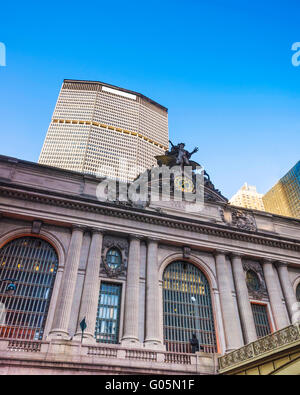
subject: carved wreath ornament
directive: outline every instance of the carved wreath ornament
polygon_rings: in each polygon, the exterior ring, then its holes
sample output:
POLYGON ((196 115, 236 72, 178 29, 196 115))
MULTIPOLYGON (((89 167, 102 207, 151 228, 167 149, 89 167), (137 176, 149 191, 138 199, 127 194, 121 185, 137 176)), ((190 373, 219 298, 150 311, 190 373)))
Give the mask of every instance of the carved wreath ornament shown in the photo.
POLYGON ((268 297, 268 293, 267 291, 265 282, 263 272, 261 265, 257 262, 253 262, 245 261, 247 262, 243 262, 243 268, 245 272, 246 279, 248 290, 250 296, 257 300, 260 300, 264 298, 264 297, 268 297), (256 287, 250 286, 252 285, 250 281, 249 280, 249 276, 247 279, 247 273, 253 274, 258 277, 257 278, 257 285, 256 287))
POLYGON ((128 244, 124 241, 116 240, 108 238, 104 240, 104 241, 102 253, 102 267, 109 277, 116 277, 122 274, 126 273, 127 264, 128 256, 128 244), (121 261, 119 266, 115 267, 111 267, 109 264, 107 260, 107 255, 110 249, 111 249, 114 248, 118 250, 121 256, 121 261))

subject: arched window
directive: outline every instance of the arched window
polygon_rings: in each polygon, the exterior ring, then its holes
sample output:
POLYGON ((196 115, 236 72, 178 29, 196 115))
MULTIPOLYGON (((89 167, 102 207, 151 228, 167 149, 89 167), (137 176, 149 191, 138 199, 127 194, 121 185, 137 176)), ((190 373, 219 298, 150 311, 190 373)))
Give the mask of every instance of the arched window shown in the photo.
POLYGON ((122 263, 122 258, 121 253, 119 250, 119 249, 113 247, 109 249, 106 255, 106 261, 108 266, 112 269, 116 269, 120 267, 122 263))
POLYGON ((42 339, 53 287, 58 265, 58 257, 54 248, 47 242, 39 238, 27 236, 15 239, 6 244, 0 251, 0 337, 19 339, 30 339, 38 340, 42 339), (12 283, 14 287, 8 291, 12 283))
POLYGON ((188 353, 192 351, 190 341, 194 333, 199 341, 200 350, 210 353, 217 352, 216 338, 213 313, 209 283, 204 274, 192 264, 182 261, 172 262, 165 270, 163 277, 163 300, 164 322, 164 339, 168 351, 188 353))
POLYGON ((296 297, 298 302, 300 302, 300 282, 297 286, 296 291, 296 297))

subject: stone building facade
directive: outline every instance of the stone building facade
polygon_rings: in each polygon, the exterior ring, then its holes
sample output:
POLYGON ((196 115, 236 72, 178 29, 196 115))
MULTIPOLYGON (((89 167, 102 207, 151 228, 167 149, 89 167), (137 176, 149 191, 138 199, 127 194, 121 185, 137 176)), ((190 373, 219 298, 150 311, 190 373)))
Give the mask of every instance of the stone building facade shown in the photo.
POLYGON ((0 157, 0 295, 3 300, 0 327, 0 372, 4 374, 24 373, 61 374, 153 373, 176 374, 218 374, 217 358, 256 340, 260 337, 289 326, 293 320, 300 280, 300 220, 230 206, 224 198, 209 184, 204 209, 196 214, 185 211, 185 202, 161 201, 142 207, 96 200, 96 191, 99 181, 96 177, 7 157, 0 157), (188 343, 192 333, 196 333, 200 344, 200 350, 192 353, 188 343), (38 281, 41 294, 25 295, 26 287, 35 287, 38 281), (10 283, 16 286, 13 294, 5 295, 10 283), (87 324, 83 333, 80 325, 83 321, 87 324), (44 273, 44 277, 37 277, 37 273, 44 273), (23 262, 17 261, 23 253, 23 262))

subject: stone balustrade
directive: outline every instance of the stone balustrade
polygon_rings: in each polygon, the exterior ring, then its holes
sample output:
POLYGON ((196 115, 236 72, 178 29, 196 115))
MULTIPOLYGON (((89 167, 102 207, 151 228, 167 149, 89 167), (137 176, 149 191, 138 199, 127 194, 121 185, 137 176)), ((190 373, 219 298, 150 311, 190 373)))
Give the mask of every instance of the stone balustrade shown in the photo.
POLYGON ((40 352, 41 350, 41 345, 42 343, 37 341, 33 341, 15 340, 10 340, 8 343, 7 350, 13 351, 30 352, 40 352))
POLYGON ((78 369, 79 365, 85 364, 94 365, 97 370, 103 369, 121 372, 126 370, 127 366, 138 372, 142 369, 149 369, 149 362, 151 362, 151 373, 164 373, 175 370, 179 374, 197 374, 201 373, 212 374, 216 374, 216 356, 213 354, 209 354, 201 352, 194 354, 188 354, 176 353, 158 350, 151 350, 143 348, 129 348, 118 345, 110 344, 85 344, 77 341, 71 342, 59 340, 45 341, 19 340, 10 340, 0 339, 0 363, 2 358, 8 358, 16 364, 26 365, 26 362, 38 364, 42 362, 51 368, 56 368, 56 361, 58 360, 66 366, 71 363, 73 369, 78 369))

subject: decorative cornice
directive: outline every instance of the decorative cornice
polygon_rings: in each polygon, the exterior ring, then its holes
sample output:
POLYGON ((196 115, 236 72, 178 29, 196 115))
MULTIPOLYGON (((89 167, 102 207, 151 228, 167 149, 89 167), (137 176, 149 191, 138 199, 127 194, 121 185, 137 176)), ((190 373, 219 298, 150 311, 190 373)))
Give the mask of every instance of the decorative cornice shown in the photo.
POLYGON ((98 202, 92 199, 79 196, 73 196, 56 193, 55 197, 46 191, 41 191, 28 187, 22 186, 23 191, 11 188, 15 187, 20 188, 20 186, 12 186, 10 183, 7 187, 0 186, 0 195, 23 200, 28 201, 82 211, 125 219, 133 220, 148 224, 159 225, 182 230, 230 239, 248 242, 256 244, 296 251, 300 251, 300 241, 295 239, 280 238, 272 235, 262 233, 258 231, 254 232, 229 227, 228 225, 212 224, 197 220, 192 220, 167 214, 158 214, 141 209, 135 209, 124 207, 121 208, 107 202, 98 202), (28 192, 23 190, 29 190, 28 192))

